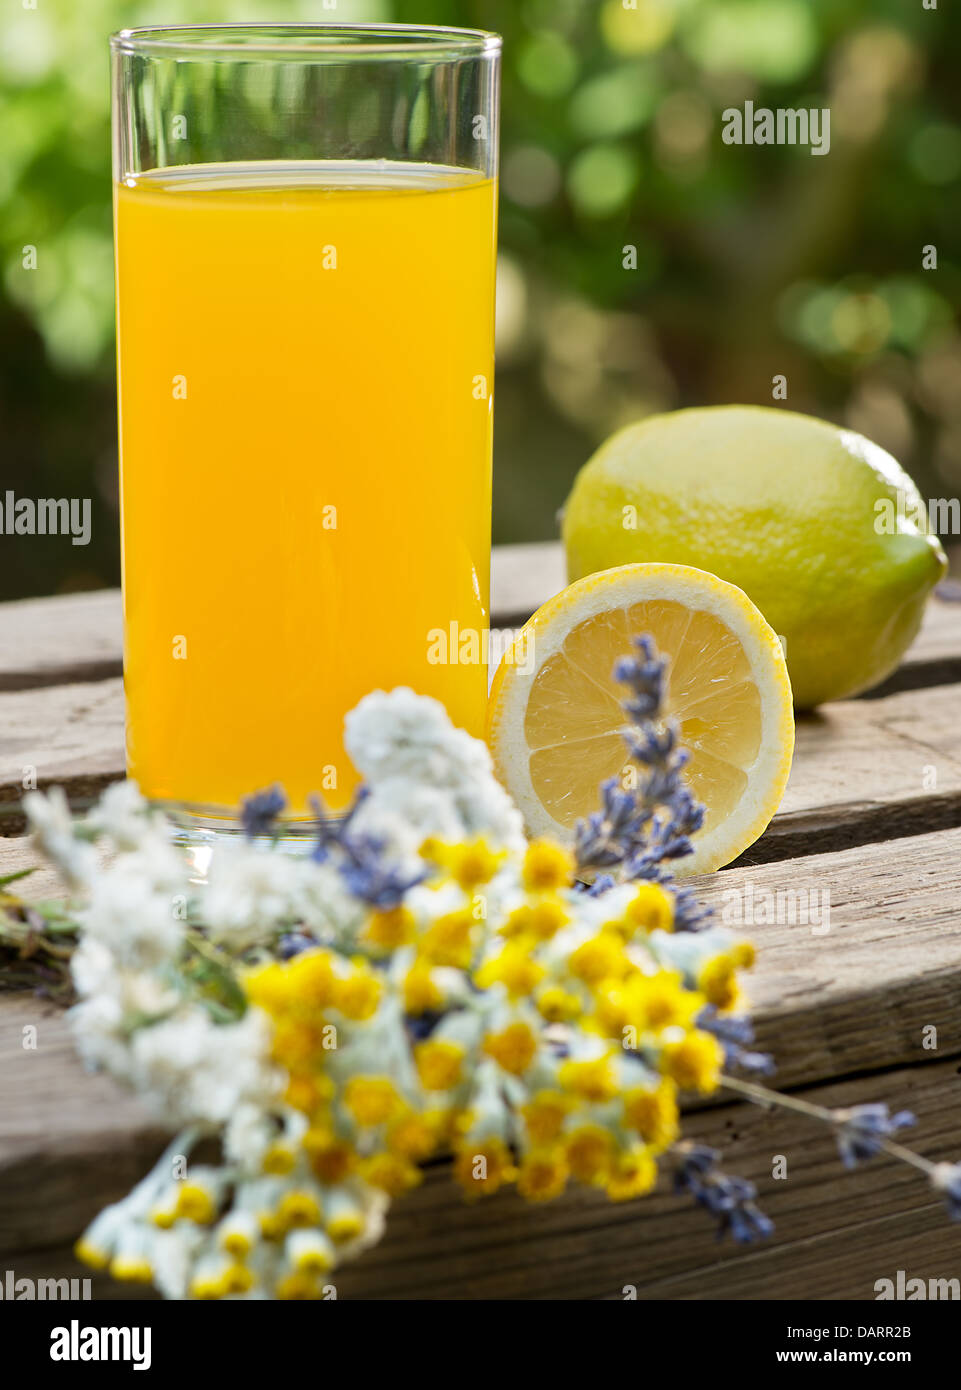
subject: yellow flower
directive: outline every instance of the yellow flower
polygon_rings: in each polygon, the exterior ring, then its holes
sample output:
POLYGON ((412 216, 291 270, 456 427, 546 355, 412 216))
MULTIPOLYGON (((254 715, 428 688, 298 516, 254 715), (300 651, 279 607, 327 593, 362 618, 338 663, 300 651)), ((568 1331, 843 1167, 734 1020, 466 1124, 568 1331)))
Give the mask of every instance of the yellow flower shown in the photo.
POLYGON ((500 934, 509 938, 525 936, 538 940, 550 939, 571 920, 569 912, 561 899, 554 896, 544 896, 532 902, 526 903, 511 912, 499 929, 500 934))
POLYGON ((94 1244, 86 1237, 82 1237, 74 1244, 74 1254, 79 1261, 91 1268, 98 1270, 106 1269, 110 1262, 110 1251, 94 1244))
POLYGON ((664 1150, 677 1138, 679 1131, 679 1115, 676 1097, 676 1083, 669 1077, 664 1077, 656 1087, 640 1087, 632 1089, 624 1095, 624 1122, 626 1126, 636 1131, 646 1144, 659 1152, 664 1150))
POLYGON ((599 989, 595 995, 593 1017, 584 1025, 609 1037, 621 1037, 627 1027, 633 1025, 637 1009, 637 985, 636 978, 626 982, 614 981, 599 989))
POLYGON ((366 1021, 376 1012, 383 989, 382 981, 370 970, 365 967, 358 967, 349 977, 335 981, 334 1003, 339 1010, 348 1017, 357 1021, 366 1021))
POLYGON ((442 1040, 429 1039, 414 1046, 414 1059, 422 1085, 429 1091, 445 1091, 458 1084, 461 1078, 462 1066, 467 1051, 459 1044, 442 1040))
POLYGON ((252 1214, 246 1211, 235 1211, 228 1214, 217 1228, 216 1235, 217 1242, 221 1249, 233 1257, 235 1262, 240 1262, 250 1255, 257 1241, 256 1225, 252 1214))
POLYGON ((417 1015, 427 1012, 439 1010, 443 1003, 443 993, 433 980, 431 966, 426 962, 420 961, 415 963, 407 973, 403 984, 405 1013, 417 1015))
POLYGON ((287 970, 283 964, 274 961, 247 972, 244 978, 244 989, 248 999, 272 1016, 276 1016, 288 1006, 290 994, 287 970))
POLYGON ((320 1181, 326 1184, 333 1184, 341 1181, 355 1168, 357 1156, 351 1145, 333 1135, 329 1129, 320 1127, 309 1129, 303 1137, 302 1144, 308 1154, 312 1171, 320 1181))
POLYGON ((638 976, 635 982, 631 981, 635 988, 631 1022, 641 1031, 659 1032, 673 1026, 686 1027, 703 1006, 704 999, 696 992, 685 988, 681 977, 677 972, 662 970, 651 976, 638 976))
POLYGON ((754 965, 756 958, 756 951, 753 942, 745 940, 735 944, 731 949, 732 957, 739 968, 748 969, 754 965))
POLYGON ((224 1297, 224 1290, 221 1277, 209 1275, 194 1276, 191 1280, 189 1287, 189 1292, 192 1298, 200 1300, 215 1300, 224 1297))
POLYGON ((262 1237, 266 1240, 274 1242, 278 1241, 285 1235, 285 1229, 283 1225, 274 1213, 260 1209, 257 1214, 257 1219, 262 1237))
POLYGON ((575 866, 573 855, 566 848, 547 840, 534 840, 528 847, 525 855, 522 874, 525 888, 529 891, 544 892, 555 891, 570 884, 575 866))
POLYGON ((614 1149, 614 1140, 610 1131, 597 1124, 584 1124, 572 1131, 566 1139, 566 1156, 570 1171, 577 1180, 586 1184, 596 1184, 604 1179, 610 1167, 614 1149))
POLYGON ((729 1010, 738 1002, 739 992, 736 972, 737 966, 732 954, 722 953, 707 961, 700 970, 697 981, 698 988, 707 1000, 721 1010, 729 1010))
POLYGON ((438 917, 424 933, 420 942, 420 950, 423 957, 435 965, 466 969, 470 967, 472 952, 471 941, 475 920, 469 908, 462 908, 438 917))
POLYGON ((421 1171, 406 1159, 397 1155, 381 1152, 362 1160, 359 1169, 360 1176, 372 1186, 382 1190, 392 1197, 399 1197, 420 1183, 422 1179, 421 1171))
POLYGON ((285 1255, 293 1269, 300 1273, 312 1275, 323 1275, 336 1264, 336 1253, 332 1243, 325 1232, 315 1229, 293 1231, 287 1238, 285 1246, 285 1255))
POLYGON ((661 1054, 661 1070, 676 1082, 681 1089, 708 1094, 716 1089, 724 1058, 723 1048, 718 1040, 711 1034, 694 1028, 679 1042, 666 1045, 661 1054))
POLYGON ((673 930, 674 918, 674 897, 660 885, 653 883, 643 883, 638 888, 637 892, 627 905, 624 911, 621 928, 629 936, 633 936, 638 929, 648 932, 658 929, 669 932, 673 930))
POLYGON ((332 1097, 335 1087, 330 1077, 302 1073, 290 1075, 284 1094, 284 1099, 288 1105, 308 1115, 313 1115, 332 1097))
POLYGON ((325 1226, 326 1233, 335 1244, 346 1244, 357 1239, 363 1235, 366 1228, 366 1222, 362 1208, 348 1199, 344 1199, 327 1219, 325 1226))
POLYGON ((559 1069, 558 1080, 563 1088, 589 1102, 600 1102, 611 1099, 617 1092, 617 1082, 615 1073, 609 1056, 605 1056, 589 1061, 565 1061, 559 1069))
POLYGON ((148 1259, 142 1255, 130 1255, 118 1254, 110 1261, 109 1268, 110 1276, 117 1281, 131 1283, 148 1284, 152 1282, 153 1276, 153 1269, 148 1259))
POLYGON ((301 1071, 311 1064, 323 1045, 323 1025, 286 1016, 276 1023, 272 1039, 271 1052, 272 1058, 289 1071, 301 1071))
POLYGON ((210 1188, 200 1183, 188 1179, 183 1182, 178 1191, 176 1209, 177 1217, 202 1225, 211 1224, 217 1215, 217 1204, 214 1194, 210 1188))
POLYGON ((355 1076, 348 1081, 343 1092, 343 1102, 359 1126, 373 1127, 387 1122, 394 1117, 403 1106, 403 1101, 394 1084, 389 1078, 376 1076, 355 1076))
POLYGON ((535 997, 536 1007, 544 1019, 549 1022, 572 1021, 582 1012, 582 1002, 578 995, 568 991, 559 985, 549 985, 539 990, 535 997))
POLYGON ((517 1174, 517 1190, 528 1201, 547 1201, 555 1198, 562 1193, 566 1185, 568 1169, 562 1153, 534 1150, 525 1155, 517 1174))
POLYGON ((559 1135, 572 1104, 571 1099, 560 1092, 548 1090, 540 1090, 522 1109, 528 1135, 533 1145, 538 1147, 553 1142, 559 1135))
POLYGON ((276 1216, 283 1229, 314 1227, 320 1223, 322 1213, 320 1203, 314 1193, 309 1190, 294 1188, 285 1192, 277 1205, 276 1216))
POLYGON ((298 1271, 289 1274, 280 1279, 275 1286, 276 1299, 284 1301, 303 1300, 319 1300, 323 1298, 322 1289, 316 1277, 311 1273, 298 1271))
POLYGON ((172 1228, 178 1217, 175 1191, 172 1196, 152 1206, 148 1214, 149 1221, 159 1229, 167 1230, 172 1228))
POLYGON ((511 998, 528 997, 545 974, 544 968, 533 960, 522 943, 511 941, 497 955, 485 963, 476 973, 476 982, 484 990, 498 983, 503 984, 511 998))
POLYGON ((385 950, 394 950, 413 941, 416 933, 416 925, 414 917, 410 910, 401 904, 391 908, 373 911, 368 919, 364 929, 364 938, 373 945, 385 950))
POLYGON ((403 1116, 389 1128, 386 1138, 387 1145, 391 1152, 408 1159, 418 1160, 427 1158, 437 1146, 442 1117, 442 1112, 417 1113, 412 1111, 403 1116))
POLYGON ((625 952, 621 939, 612 932, 603 931, 588 940, 570 954, 568 966, 572 974, 590 985, 597 985, 601 980, 621 977, 633 967, 625 952))
POLYGON ((454 1165, 454 1176, 469 1197, 492 1194, 504 1184, 513 1180, 516 1174, 510 1152, 502 1140, 496 1137, 489 1137, 483 1140, 473 1141, 465 1140, 459 1145, 454 1165))
POLYGON ((657 1165, 651 1153, 644 1147, 636 1147, 620 1153, 615 1158, 605 1184, 605 1190, 610 1200, 615 1201, 629 1200, 650 1191, 657 1181, 657 1165))
POLYGON ((296 1163, 297 1155, 293 1145, 283 1140, 277 1140, 268 1147, 263 1159, 262 1166, 264 1173, 281 1176, 285 1175, 293 1169, 296 1163))
POLYGON ((253 1272, 241 1263, 235 1262, 227 1266, 220 1277, 220 1285, 224 1295, 247 1293, 253 1287, 255 1280, 253 1272))
POLYGON ((296 1005, 314 1012, 321 1011, 333 1002, 338 984, 334 972, 334 958, 328 950, 308 950, 294 957, 284 968, 288 977, 288 998, 296 1005))
POLYGON ((286 1231, 293 1227, 308 1226, 317 1226, 320 1221, 320 1204, 314 1194, 305 1187, 292 1187, 285 1191, 277 1205, 277 1218, 286 1231))
POLYGON ((442 868, 467 893, 488 882, 493 878, 506 856, 504 852, 493 852, 483 837, 460 844, 449 844, 433 839, 426 841, 421 849, 421 856, 442 868))
POLYGON ((507 1025, 501 1032, 488 1034, 484 1039, 483 1048, 484 1052, 491 1057, 506 1071, 514 1075, 521 1075, 530 1065, 537 1051, 537 1039, 528 1024, 520 1021, 507 1025))

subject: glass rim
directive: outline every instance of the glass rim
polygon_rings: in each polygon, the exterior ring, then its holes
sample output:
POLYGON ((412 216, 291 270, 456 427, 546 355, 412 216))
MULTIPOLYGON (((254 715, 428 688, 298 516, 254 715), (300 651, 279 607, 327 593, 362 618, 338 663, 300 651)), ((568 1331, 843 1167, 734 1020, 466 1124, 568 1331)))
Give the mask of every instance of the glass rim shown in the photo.
POLYGON ((446 52, 458 57, 475 57, 498 53, 502 46, 501 36, 491 31, 441 26, 380 23, 356 24, 315 22, 168 25, 123 29, 110 35, 110 48, 117 53, 160 57, 243 56, 273 58, 336 55, 346 57, 440 57, 446 52))

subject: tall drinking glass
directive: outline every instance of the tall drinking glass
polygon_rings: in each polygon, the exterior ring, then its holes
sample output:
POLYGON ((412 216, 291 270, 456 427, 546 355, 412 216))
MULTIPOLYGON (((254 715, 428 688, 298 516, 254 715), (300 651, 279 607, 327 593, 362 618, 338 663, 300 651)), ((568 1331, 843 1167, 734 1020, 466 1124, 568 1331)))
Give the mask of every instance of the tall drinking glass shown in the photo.
POLYGON ((477 31, 399 26, 248 25, 130 30, 112 36, 114 181, 128 772, 149 798, 172 807, 195 829, 232 826, 240 798, 275 781, 284 785, 295 817, 309 818, 309 794, 319 791, 332 810, 345 806, 356 777, 343 748, 343 716, 368 690, 405 685, 443 701, 456 725, 481 735, 486 702, 499 38, 477 31))

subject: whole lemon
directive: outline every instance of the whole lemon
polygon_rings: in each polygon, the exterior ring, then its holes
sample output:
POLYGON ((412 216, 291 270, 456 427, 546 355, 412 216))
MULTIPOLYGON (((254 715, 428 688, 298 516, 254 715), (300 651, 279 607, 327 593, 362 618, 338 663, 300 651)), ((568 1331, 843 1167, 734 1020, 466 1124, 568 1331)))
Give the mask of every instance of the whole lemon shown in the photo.
POLYGON ((894 669, 919 628, 927 596, 946 570, 945 553, 928 527, 926 508, 913 482, 893 457, 865 437, 816 418, 776 409, 737 405, 683 410, 648 418, 624 428, 604 443, 580 471, 564 510, 563 531, 570 579, 637 561, 685 564, 710 572, 744 590, 784 642, 796 706, 804 708, 861 691, 879 682, 894 669))

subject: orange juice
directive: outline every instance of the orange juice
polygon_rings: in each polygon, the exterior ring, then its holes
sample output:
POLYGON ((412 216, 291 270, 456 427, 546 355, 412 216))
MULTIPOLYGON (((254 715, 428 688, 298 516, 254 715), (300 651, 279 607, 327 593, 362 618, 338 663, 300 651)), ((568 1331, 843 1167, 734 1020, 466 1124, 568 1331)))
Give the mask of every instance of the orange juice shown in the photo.
POLYGON ((148 797, 229 809, 255 789, 281 781, 295 811, 317 790, 333 809, 345 805, 356 779, 341 742, 344 715, 366 692, 404 685, 443 701, 454 723, 480 736, 487 694, 487 669, 450 643, 445 657, 437 633, 485 633, 488 621, 495 221, 495 184, 478 174, 433 165, 285 162, 180 168, 140 176, 116 188, 119 392, 128 771, 148 797))

